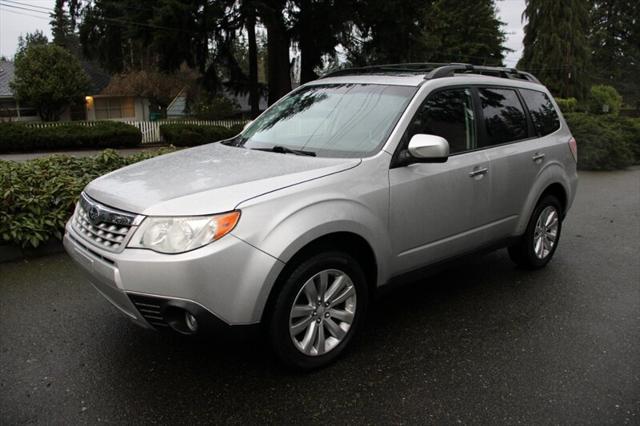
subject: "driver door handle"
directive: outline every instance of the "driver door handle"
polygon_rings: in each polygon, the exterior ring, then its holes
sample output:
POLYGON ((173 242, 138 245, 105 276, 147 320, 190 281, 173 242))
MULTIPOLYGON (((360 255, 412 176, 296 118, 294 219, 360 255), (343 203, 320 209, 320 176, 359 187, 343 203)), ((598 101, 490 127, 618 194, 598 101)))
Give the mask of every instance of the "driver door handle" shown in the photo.
POLYGON ((485 167, 481 168, 478 167, 469 173, 469 177, 473 177, 472 178, 485 175, 488 171, 488 168, 485 167))

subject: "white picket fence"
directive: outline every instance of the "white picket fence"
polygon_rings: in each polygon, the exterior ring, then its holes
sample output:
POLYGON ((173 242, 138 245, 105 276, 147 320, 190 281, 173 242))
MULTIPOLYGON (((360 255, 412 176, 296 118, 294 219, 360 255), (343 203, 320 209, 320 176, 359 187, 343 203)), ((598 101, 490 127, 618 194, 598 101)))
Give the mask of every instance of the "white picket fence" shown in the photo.
MULTIPOLYGON (((151 121, 129 121, 123 120, 122 122, 137 127, 142 132, 142 144, 161 142, 162 138, 160 132, 160 125, 165 124, 186 124, 210 126, 219 126, 230 127, 236 125, 244 125, 248 120, 186 120, 173 120, 151 121)), ((42 128, 56 126, 72 123, 87 126, 93 126, 100 121, 76 121, 72 122, 29 122, 24 124, 31 127, 42 128)))

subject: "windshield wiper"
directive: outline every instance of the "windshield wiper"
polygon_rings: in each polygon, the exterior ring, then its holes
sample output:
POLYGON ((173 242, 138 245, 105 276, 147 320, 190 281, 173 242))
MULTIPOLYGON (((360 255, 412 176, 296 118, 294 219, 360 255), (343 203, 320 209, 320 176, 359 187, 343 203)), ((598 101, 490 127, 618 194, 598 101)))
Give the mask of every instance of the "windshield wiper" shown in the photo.
POLYGON ((293 149, 284 146, 276 145, 269 148, 253 148, 251 149, 262 151, 273 152, 287 154, 291 154, 307 156, 311 156, 315 157, 316 153, 312 151, 308 151, 293 149))

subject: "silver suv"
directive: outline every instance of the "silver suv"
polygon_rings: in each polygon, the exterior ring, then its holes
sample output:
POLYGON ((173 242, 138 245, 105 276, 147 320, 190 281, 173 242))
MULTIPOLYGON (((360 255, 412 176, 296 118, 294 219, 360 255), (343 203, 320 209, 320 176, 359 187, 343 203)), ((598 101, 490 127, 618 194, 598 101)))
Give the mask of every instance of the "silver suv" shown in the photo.
POLYGON ((574 198, 577 184, 576 144, 551 94, 532 75, 511 69, 452 65, 411 64, 373 67, 337 72, 293 90, 232 139, 181 151, 134 164, 94 180, 84 190, 72 219, 67 224, 64 244, 69 254, 80 264, 97 290, 134 322, 141 326, 187 334, 259 329, 266 332, 278 357, 290 366, 307 370, 325 365, 340 355, 361 327, 370 301, 379 287, 437 263, 486 248, 507 247, 511 258, 523 268, 541 268, 549 262, 558 246, 562 222, 574 198))

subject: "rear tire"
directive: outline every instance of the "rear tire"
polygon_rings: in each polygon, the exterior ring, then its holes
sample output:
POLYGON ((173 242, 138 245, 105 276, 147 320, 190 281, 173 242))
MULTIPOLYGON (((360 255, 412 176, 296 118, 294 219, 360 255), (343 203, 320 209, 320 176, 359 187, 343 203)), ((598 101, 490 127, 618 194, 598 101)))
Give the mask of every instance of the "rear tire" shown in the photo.
POLYGON ((560 238, 562 226, 562 209, 561 204, 555 196, 551 195, 545 195, 538 203, 532 214, 525 233, 519 238, 517 242, 508 248, 510 258, 519 266, 528 269, 538 269, 544 267, 552 258, 557 248, 560 238))
POLYGON ((348 254, 337 251, 327 251, 312 256, 302 261, 288 274, 277 296, 269 323, 269 337, 274 351, 281 362, 290 368, 298 370, 312 370, 329 364, 342 354, 358 331, 364 319, 368 303, 368 292, 365 276, 359 264, 348 254))

